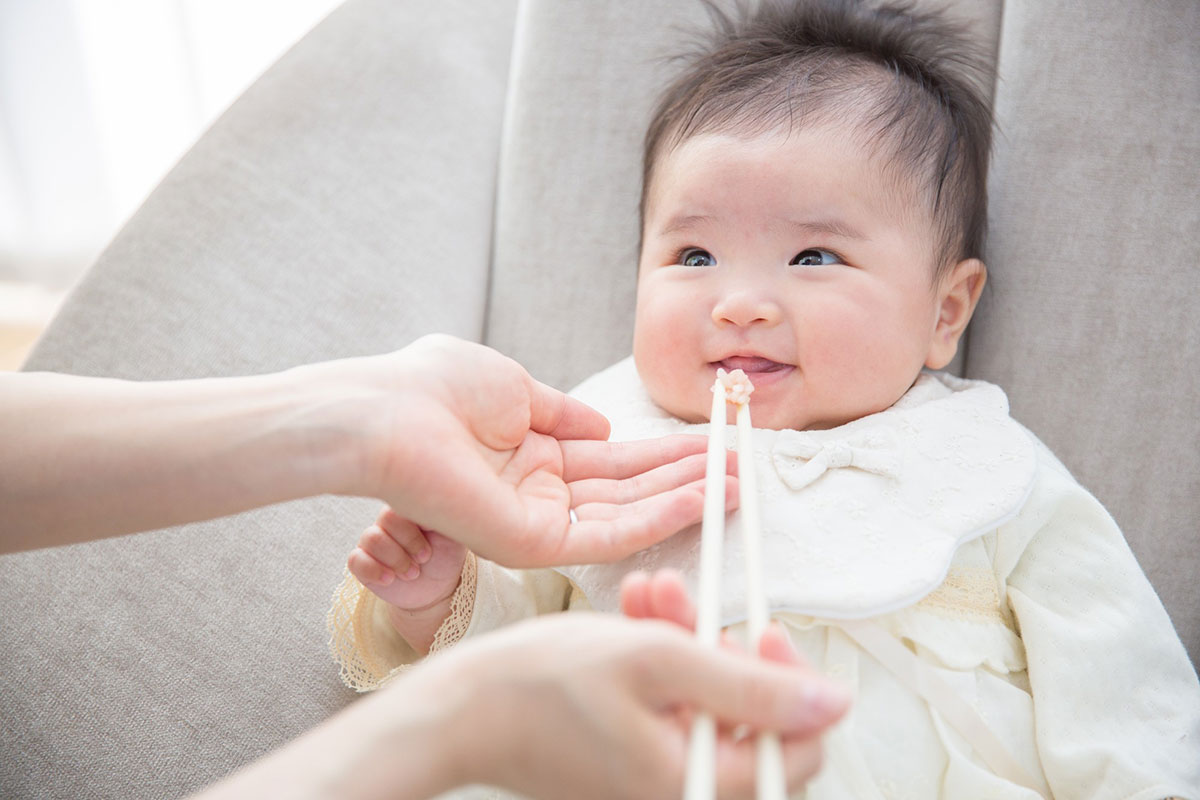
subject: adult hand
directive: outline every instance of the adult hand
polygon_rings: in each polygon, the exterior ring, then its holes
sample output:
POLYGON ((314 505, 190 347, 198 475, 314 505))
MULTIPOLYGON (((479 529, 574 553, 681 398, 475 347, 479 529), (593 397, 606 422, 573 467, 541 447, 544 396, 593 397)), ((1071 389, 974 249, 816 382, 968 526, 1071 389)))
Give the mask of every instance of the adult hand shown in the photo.
MULTIPOLYGON (((656 619, 673 623, 688 631, 694 630, 697 613, 696 608, 687 592, 683 576, 675 570, 663 569, 652 574, 638 571, 627 574, 621 584, 621 612, 631 619, 656 619)), ((763 659, 791 665, 817 686, 823 683, 819 675, 810 669, 808 663, 793 646, 785 629, 776 621, 766 628, 757 644, 758 656, 763 659)), ((815 774, 820 758, 820 743, 812 737, 804 737, 799 743, 803 757, 816 760, 810 774, 798 776, 802 779, 815 774)), ((722 635, 722 646, 735 652, 742 649, 732 638, 722 635)), ((786 764, 789 781, 796 779, 795 764, 786 764)), ((730 731, 718 729, 720 747, 730 731)), ((798 785, 790 782, 788 787, 794 789, 798 785)))
POLYGON ((321 363, 261 376, 141 382, 38 373, 0 373, 0 479, 6 490, 0 509, 0 552, 69 543, 207 519, 287 500, 327 493, 373 496, 382 499, 422 528, 440 531, 488 558, 514 567, 618 559, 698 521, 702 512, 703 438, 683 437, 624 444, 604 443, 609 427, 600 414, 533 380, 518 364, 485 347, 442 336, 430 336, 392 354, 321 363), (568 509, 575 507, 581 522, 568 525, 568 509))
MULTIPOLYGON (((653 799, 681 796, 690 711, 712 712, 726 732, 739 724, 780 732, 789 786, 798 786, 815 772, 820 762, 819 734, 843 714, 849 702, 844 691, 796 666, 760 660, 736 652, 706 648, 675 623, 579 613, 536 618, 466 642, 434 656, 378 692, 359 701, 306 736, 206 793, 205 798, 267 796, 385 798, 424 798, 471 783, 500 786, 535 798, 653 799)), ((753 797, 754 739, 725 735, 720 740, 717 757, 718 787, 722 798, 753 797)))
POLYGON ((460 732, 469 744, 460 765, 469 780, 496 783, 534 797, 613 798, 661 798, 681 795, 691 712, 707 711, 722 723, 716 765, 720 797, 752 797, 755 771, 754 739, 733 737, 732 730, 739 725, 780 732, 789 787, 798 787, 818 770, 821 755, 820 732, 840 717, 847 707, 847 696, 817 675, 792 665, 761 661, 736 652, 707 650, 683 629, 669 622, 573 614, 513 627, 503 639, 481 638, 473 651, 450 651, 429 661, 431 671, 468 673, 468 659, 488 664, 486 670, 473 669, 458 693, 462 708, 480 708, 480 716, 460 732))
MULTIPOLYGON (((484 557, 508 566, 528 567, 616 560, 642 549, 700 520, 702 514, 705 439, 689 435, 626 443, 607 443, 608 421, 586 405, 532 379, 519 364, 486 347, 443 336, 428 336, 377 363, 384 372, 387 395, 365 440, 366 485, 354 493, 380 497, 418 528, 438 531, 484 557), (571 525, 568 511, 574 507, 579 521, 571 525)), ((728 482, 727 497, 737 497, 732 477, 728 482)))

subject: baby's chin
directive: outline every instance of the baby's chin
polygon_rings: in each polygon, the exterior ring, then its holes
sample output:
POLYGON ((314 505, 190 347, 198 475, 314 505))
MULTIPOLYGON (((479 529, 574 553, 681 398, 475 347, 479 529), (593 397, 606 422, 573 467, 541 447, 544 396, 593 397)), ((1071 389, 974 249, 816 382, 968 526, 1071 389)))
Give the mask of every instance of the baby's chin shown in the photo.
POLYGON ((688 423, 709 423, 709 414, 711 410, 711 398, 710 405, 705 407, 702 412, 693 404, 683 404, 670 397, 657 396, 652 389, 649 393, 651 398, 657 406, 674 417, 688 423))
POLYGON ((653 376, 641 375, 643 385, 649 396, 656 406, 672 416, 688 423, 708 423, 711 409, 711 393, 707 400, 708 404, 701 410, 698 403, 693 401, 689 398, 683 399, 672 393, 664 391, 662 386, 658 386, 653 376))

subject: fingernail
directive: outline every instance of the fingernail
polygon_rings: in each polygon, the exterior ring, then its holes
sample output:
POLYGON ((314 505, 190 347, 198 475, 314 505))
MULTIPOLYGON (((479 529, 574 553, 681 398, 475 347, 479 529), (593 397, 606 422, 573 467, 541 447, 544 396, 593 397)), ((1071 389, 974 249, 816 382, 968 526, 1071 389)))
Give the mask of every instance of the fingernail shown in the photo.
POLYGON ((380 575, 377 583, 381 586, 388 586, 395 578, 395 574, 389 570, 386 570, 380 575))
POLYGON ((401 577, 405 580, 410 581, 416 579, 420 574, 420 570, 418 564, 412 564, 409 568, 401 577))
POLYGON ((418 563, 426 563, 430 558, 432 554, 432 550, 427 545, 416 554, 415 559, 418 563))
POLYGON ((844 689, 836 685, 827 683, 808 684, 804 690, 802 700, 805 711, 823 717, 840 714, 848 707, 851 699, 849 693, 844 689))

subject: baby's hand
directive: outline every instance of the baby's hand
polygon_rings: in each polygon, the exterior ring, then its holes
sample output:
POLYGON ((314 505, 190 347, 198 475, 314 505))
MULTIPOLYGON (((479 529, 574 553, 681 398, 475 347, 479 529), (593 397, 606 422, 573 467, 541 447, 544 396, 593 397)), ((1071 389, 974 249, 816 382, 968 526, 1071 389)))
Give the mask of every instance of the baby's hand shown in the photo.
POLYGON ((364 531, 348 559, 348 569, 362 584, 388 604, 405 611, 420 611, 448 599, 458 586, 466 554, 464 546, 433 531, 425 531, 389 508, 385 508, 375 523, 364 531))
POLYGON ((693 630, 696 622, 696 608, 689 596, 682 575, 674 570, 664 569, 651 573, 636 571, 626 574, 620 585, 621 612, 626 616, 635 619, 660 619, 693 630))
MULTIPOLYGON (((620 586, 621 611, 625 616, 635 619, 656 619, 666 621, 693 630, 696 623, 696 607, 689 596, 682 575, 674 570, 663 569, 651 574, 637 571, 626 574, 620 586)), ((760 657, 769 660, 808 666, 807 662, 793 646, 786 632, 778 622, 772 622, 764 632, 757 646, 760 657)), ((736 650, 741 648, 723 632, 721 639, 723 646, 736 650)))

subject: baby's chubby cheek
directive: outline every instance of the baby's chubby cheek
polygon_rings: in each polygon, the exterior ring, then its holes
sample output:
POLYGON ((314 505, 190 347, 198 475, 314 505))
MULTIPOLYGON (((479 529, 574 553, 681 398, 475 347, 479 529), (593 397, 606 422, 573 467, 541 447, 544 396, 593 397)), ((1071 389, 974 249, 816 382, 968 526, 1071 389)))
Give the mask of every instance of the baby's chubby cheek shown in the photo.
POLYGON ((643 346, 644 340, 635 336, 634 345, 634 361, 640 377, 651 399, 662 408, 678 416, 677 399, 670 390, 673 382, 663 373, 670 369, 670 364, 654 350, 643 346))
POLYGON ((662 380, 661 373, 646 372, 644 380, 648 393, 657 405, 674 416, 684 421, 694 423, 707 421, 706 414, 697 413, 696 404, 680 393, 677 388, 662 380))
POLYGON ((648 330, 648 326, 635 325, 633 356, 638 373, 651 399, 659 406, 673 415, 689 422, 705 422, 712 396, 700 397, 705 389, 704 376, 693 366, 689 371, 688 366, 694 358, 689 361, 686 356, 662 329, 648 330))

